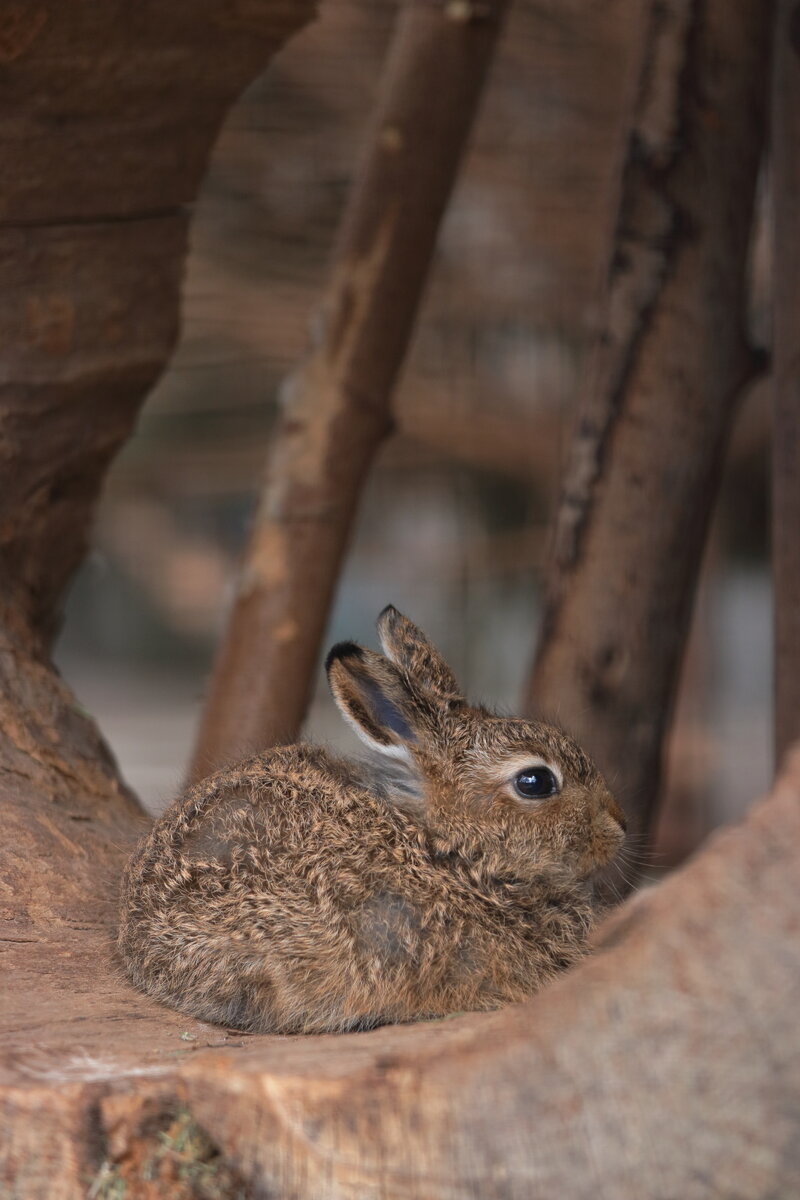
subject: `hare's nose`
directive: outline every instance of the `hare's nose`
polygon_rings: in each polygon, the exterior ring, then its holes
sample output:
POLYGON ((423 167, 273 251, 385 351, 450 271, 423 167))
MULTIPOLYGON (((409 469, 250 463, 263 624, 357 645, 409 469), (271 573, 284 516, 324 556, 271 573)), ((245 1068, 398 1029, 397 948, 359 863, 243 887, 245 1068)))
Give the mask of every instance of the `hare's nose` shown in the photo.
POLYGON ((622 828, 623 832, 627 832, 627 820, 623 811, 617 802, 609 795, 607 807, 610 814, 622 828))

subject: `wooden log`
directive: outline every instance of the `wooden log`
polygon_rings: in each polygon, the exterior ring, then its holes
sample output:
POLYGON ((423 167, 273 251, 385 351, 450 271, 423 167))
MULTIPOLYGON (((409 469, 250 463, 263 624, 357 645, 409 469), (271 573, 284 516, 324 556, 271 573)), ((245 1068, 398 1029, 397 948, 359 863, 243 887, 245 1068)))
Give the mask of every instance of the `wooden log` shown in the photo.
POLYGON ((800 337, 800 147, 800 7, 792 0, 778 0, 772 101, 773 275, 774 299, 773 324, 772 560, 773 566, 775 634, 775 755, 779 762, 790 744, 800 736, 800 477, 800 357, 797 350, 800 337))
POLYGON ((581 397, 556 527, 540 643, 527 699, 529 709, 554 715, 587 746, 612 782, 629 814, 634 836, 650 826, 658 791, 662 744, 672 707, 699 565, 737 396, 755 371, 742 326, 746 304, 746 267, 754 197, 763 144, 766 77, 771 35, 771 5, 749 0, 733 6, 722 0, 701 5, 672 0, 653 5, 622 185, 619 222, 609 274, 606 315, 581 397))
MULTIPOLYGON (((113 894, 108 870, 121 853, 106 841, 101 897, 88 869, 84 905, 78 890, 57 918, 40 916, 4 953, 4 1018, 0 1036, 0 1191, 30 1200, 82 1200, 93 1185, 99 1194, 147 1198, 169 1150, 175 1172, 207 1184, 235 1179, 254 1194, 297 1200, 457 1200, 548 1200, 553 1197, 669 1200, 763 1200, 800 1191, 800 1067, 796 1030, 799 978, 800 756, 795 755, 771 796, 739 826, 718 836, 682 872, 626 905, 601 932, 596 954, 529 1003, 500 1011, 352 1035, 287 1038, 238 1035, 173 1013, 131 990, 109 952, 112 917, 98 901, 113 894), (176 1128, 194 1148, 189 1159, 178 1157, 176 1128)), ((80 780, 65 785, 59 804, 37 802, 37 811, 58 833, 69 830, 63 811, 80 796, 80 780)), ((51 863, 70 861, 59 838, 51 836, 51 863)), ((97 839, 90 829, 84 855, 91 859, 97 839)), ((42 873, 38 901, 53 888, 42 873)))
POLYGON ((283 384, 282 418, 269 455, 266 483, 241 571, 234 605, 215 667, 190 773, 195 780, 226 762, 297 736, 304 715, 329 608, 361 489, 378 446, 391 428, 391 391, 406 352, 434 250, 438 226, 453 186, 508 1, 405 0, 393 36, 362 168, 349 199, 338 239, 330 282, 316 318, 316 335, 310 355, 283 384))
POLYGON ((800 1070, 795 1015, 800 986, 800 948, 794 930, 800 907, 793 882, 800 867, 800 761, 796 755, 772 797, 735 830, 719 836, 692 866, 627 905, 605 931, 598 955, 530 1003, 486 1018, 475 1016, 353 1039, 253 1048, 236 1067, 227 1052, 192 1061, 184 1073, 190 1110, 231 1160, 269 1193, 299 1200, 369 1200, 383 1198, 545 1200, 557 1196, 591 1200, 602 1194, 618 1200, 791 1196, 800 1188, 800 1070), (253 1117, 255 1105, 268 1096, 269 1117, 253 1117))

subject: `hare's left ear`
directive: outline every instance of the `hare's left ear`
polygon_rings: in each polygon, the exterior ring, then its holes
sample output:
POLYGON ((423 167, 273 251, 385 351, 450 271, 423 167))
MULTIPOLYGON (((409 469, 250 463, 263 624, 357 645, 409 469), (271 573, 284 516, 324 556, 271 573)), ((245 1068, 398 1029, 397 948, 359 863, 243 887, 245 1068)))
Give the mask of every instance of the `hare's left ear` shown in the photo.
POLYGON ((415 729, 415 702, 397 669, 383 657, 353 643, 336 644, 329 654, 325 664, 332 693, 339 708, 345 718, 368 745, 388 754, 405 754, 407 747, 417 741, 415 729))
POLYGON ((407 673, 411 681, 424 691, 445 702, 463 702, 464 698, 451 670, 439 653, 418 627, 390 604, 378 615, 377 628, 382 647, 387 656, 403 671, 407 673))

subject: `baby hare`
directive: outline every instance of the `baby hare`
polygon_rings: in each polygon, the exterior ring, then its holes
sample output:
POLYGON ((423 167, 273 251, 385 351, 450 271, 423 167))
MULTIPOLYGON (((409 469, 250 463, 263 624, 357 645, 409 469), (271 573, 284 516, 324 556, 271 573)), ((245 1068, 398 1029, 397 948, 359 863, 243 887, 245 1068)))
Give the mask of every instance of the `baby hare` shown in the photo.
POLYGON ((390 605, 377 620, 384 657, 350 642, 334 646, 325 664, 333 694, 343 715, 372 750, 377 763, 346 761, 318 747, 294 745, 269 750, 203 781, 171 806, 137 847, 124 878, 119 948, 132 980, 150 995, 202 1020, 250 1031, 292 1033, 354 1030, 469 1010, 485 1010, 528 997, 579 957, 593 918, 591 875, 615 856, 624 839, 625 819, 592 762, 570 738, 551 726, 498 716, 465 701, 448 666, 417 627, 390 605))

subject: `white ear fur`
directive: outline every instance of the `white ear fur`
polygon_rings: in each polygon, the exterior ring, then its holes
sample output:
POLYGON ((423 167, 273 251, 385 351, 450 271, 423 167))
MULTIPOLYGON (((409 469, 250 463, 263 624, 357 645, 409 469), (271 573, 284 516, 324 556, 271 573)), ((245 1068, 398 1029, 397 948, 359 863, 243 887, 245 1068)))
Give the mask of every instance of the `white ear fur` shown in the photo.
POLYGON ((421 812, 425 806, 425 781, 412 755, 402 747, 398 747, 396 752, 387 753, 385 747, 371 747, 361 764, 365 780, 372 791, 380 793, 394 806, 409 812, 421 812))

